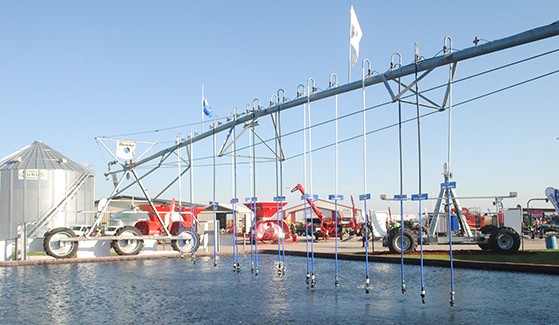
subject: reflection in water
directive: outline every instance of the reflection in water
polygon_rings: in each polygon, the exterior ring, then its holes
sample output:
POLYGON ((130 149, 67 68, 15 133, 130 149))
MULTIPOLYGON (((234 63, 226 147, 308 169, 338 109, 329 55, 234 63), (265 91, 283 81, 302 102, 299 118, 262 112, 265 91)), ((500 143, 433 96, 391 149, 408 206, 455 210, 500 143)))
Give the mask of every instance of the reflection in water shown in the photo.
MULTIPOLYGON (((401 294, 399 265, 370 263, 371 291, 368 295, 363 291, 365 270, 364 262, 340 261, 340 287, 334 285, 334 260, 316 259, 316 287, 310 290, 305 283, 305 258, 287 257, 285 276, 277 276, 274 255, 261 254, 260 259, 260 273, 257 278, 246 268, 239 274, 232 271, 232 257, 221 257, 216 268, 211 257, 197 257, 194 265, 190 259, 166 259, 101 263, 4 268, 0 269, 0 317, 2 323, 27 324, 98 324, 105 323, 118 324, 239 323, 248 324, 343 323, 367 323, 372 321, 392 324, 419 323, 516 323, 526 319, 525 310, 537 316, 536 323, 552 323, 556 320, 552 312, 559 283, 554 276, 537 275, 456 269, 456 306, 449 307, 450 277, 448 268, 426 267, 425 274, 427 295, 426 304, 421 304, 418 266, 406 266, 407 294, 401 294)), ((250 265, 250 256, 245 255, 240 258, 241 265, 250 265)))

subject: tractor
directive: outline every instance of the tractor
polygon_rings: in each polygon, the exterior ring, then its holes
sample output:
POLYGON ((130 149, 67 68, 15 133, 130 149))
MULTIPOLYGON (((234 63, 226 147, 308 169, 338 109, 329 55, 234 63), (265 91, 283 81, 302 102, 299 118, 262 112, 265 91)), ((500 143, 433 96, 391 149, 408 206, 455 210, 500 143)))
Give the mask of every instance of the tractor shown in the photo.
MULTIPOLYGON (((504 226, 503 210, 501 201, 502 197, 495 197, 499 216, 497 225, 485 225, 477 230, 472 230, 468 223, 464 212, 454 192, 455 182, 449 182, 450 175, 445 166, 444 179, 437 201, 434 212, 425 216, 427 221, 422 228, 421 234, 419 224, 404 224, 404 229, 398 223, 388 229, 387 234, 383 239, 383 246, 388 247, 391 252, 399 253, 403 250, 406 254, 414 252, 422 235, 422 244, 449 244, 451 239, 453 244, 476 244, 483 250, 489 250, 508 254, 517 252, 520 246, 520 236, 513 228, 504 226), (449 223, 448 215, 449 210, 451 216, 449 223), (451 210, 448 205, 453 206, 451 210)), ((511 192, 508 197, 516 197, 516 192, 511 192)))

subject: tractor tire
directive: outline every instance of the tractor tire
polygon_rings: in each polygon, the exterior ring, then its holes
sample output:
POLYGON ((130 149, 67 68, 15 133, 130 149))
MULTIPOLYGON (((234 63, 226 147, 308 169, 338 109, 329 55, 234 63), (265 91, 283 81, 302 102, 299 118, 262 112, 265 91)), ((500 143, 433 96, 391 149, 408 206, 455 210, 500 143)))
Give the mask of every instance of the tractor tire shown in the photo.
POLYGON ((177 230, 174 235, 182 237, 179 239, 175 239, 171 240, 171 245, 173 249, 182 253, 192 252, 196 252, 198 250, 200 243, 200 239, 198 234, 193 236, 191 231, 185 229, 181 232, 177 230))
MULTIPOLYGON (((490 234, 490 235, 497 232, 499 228, 493 225, 486 225, 482 227, 481 226, 480 230, 482 234, 490 234)), ((493 250, 493 248, 490 242, 490 241, 483 243, 479 243, 478 245, 481 249, 485 251, 488 250, 493 250)))
POLYGON ((402 248, 401 233, 400 228, 394 228, 390 233, 388 239, 388 247, 391 252, 400 254, 403 248, 404 253, 413 253, 416 248, 416 243, 415 239, 413 235, 409 230, 405 229, 403 234, 404 236, 404 243, 402 248))
POLYGON ((57 258, 68 258, 75 257, 78 249, 78 242, 62 242, 59 240, 69 238, 76 237, 75 233, 71 229, 63 227, 59 227, 52 230, 46 233, 43 243, 43 247, 46 254, 52 257, 57 258))
POLYGON ((498 229, 499 228, 493 225, 486 225, 482 227, 481 226, 480 231, 484 234, 491 234, 495 232, 497 232, 498 229))
POLYGON ((136 255, 140 253, 144 246, 144 241, 141 239, 134 239, 134 237, 139 237, 143 235, 140 230, 135 227, 131 226, 125 226, 117 231, 116 236, 123 237, 120 239, 112 241, 111 245, 112 247, 118 255, 136 255))
POLYGON ((497 232, 491 234, 490 240, 490 244, 493 250, 497 252, 509 254, 517 252, 521 244, 520 237, 516 231, 511 228, 507 227, 500 227, 497 232))

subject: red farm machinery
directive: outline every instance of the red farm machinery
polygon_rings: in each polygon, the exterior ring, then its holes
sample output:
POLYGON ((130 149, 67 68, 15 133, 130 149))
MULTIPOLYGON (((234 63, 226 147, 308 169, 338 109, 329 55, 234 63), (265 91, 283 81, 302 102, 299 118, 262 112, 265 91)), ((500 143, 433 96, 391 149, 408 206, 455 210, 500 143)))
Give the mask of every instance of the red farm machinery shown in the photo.
POLYGON ((305 188, 301 184, 297 184, 291 191, 292 193, 299 191, 303 196, 312 209, 317 218, 307 216, 307 231, 317 239, 322 238, 326 240, 335 235, 336 233, 336 227, 338 227, 338 236, 341 240, 346 233, 351 235, 359 233, 359 227, 361 225, 356 223, 355 216, 355 209, 352 209, 352 218, 342 218, 338 212, 336 212, 337 216, 337 220, 333 220, 333 218, 324 216, 321 210, 317 208, 310 196, 306 192, 305 188))
POLYGON ((92 229, 84 236, 77 236, 71 229, 63 227, 57 228, 45 233, 44 248, 47 254, 56 258, 74 257, 78 249, 78 242, 92 238, 111 241, 111 246, 118 255, 137 255, 144 247, 144 240, 156 240, 161 243, 169 239, 173 249, 182 253, 196 251, 200 244, 200 238, 196 231, 197 222, 196 217, 201 211, 205 210, 208 206, 196 207, 179 207, 174 200, 169 204, 145 204, 140 206, 140 210, 145 211, 148 217, 144 220, 137 220, 133 226, 128 225, 120 228, 114 236, 96 236, 92 229))
POLYGON ((278 242, 281 238, 286 240, 290 238, 292 242, 297 242, 297 235, 291 232, 289 225, 284 221, 285 217, 277 212, 287 204, 287 202, 248 202, 244 204, 251 210, 254 215, 255 224, 253 228, 251 228, 251 233, 255 232, 255 236, 250 237, 257 240, 255 241, 266 242, 278 242))

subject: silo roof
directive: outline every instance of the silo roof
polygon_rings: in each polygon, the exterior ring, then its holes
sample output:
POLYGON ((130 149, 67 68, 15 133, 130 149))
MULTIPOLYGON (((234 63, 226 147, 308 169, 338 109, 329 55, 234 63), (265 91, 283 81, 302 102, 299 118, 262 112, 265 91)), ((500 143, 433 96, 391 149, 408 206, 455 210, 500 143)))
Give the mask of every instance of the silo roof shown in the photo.
POLYGON ((87 171, 87 168, 73 161, 57 151, 40 141, 36 141, 31 144, 26 146, 11 154, 3 158, 0 162, 0 170, 11 169, 35 169, 58 170, 67 170, 79 172, 83 172, 87 171))

